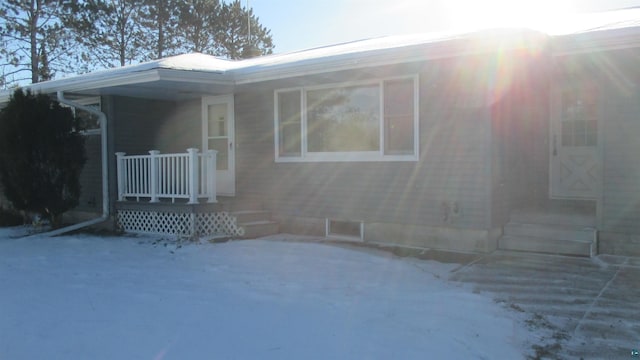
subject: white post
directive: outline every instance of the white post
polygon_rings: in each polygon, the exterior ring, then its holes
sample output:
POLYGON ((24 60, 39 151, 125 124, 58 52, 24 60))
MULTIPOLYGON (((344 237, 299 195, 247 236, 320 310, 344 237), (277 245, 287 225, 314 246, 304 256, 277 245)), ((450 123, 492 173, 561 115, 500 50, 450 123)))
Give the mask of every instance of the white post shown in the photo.
POLYGON ((198 149, 194 148, 187 149, 188 154, 189 177, 190 175, 189 184, 189 200, 188 204, 198 204, 199 180, 199 172, 198 149))
POLYGON ((206 161, 207 167, 206 169, 207 173, 207 177, 208 185, 207 183, 208 203, 217 203, 216 191, 217 192, 216 172, 217 162, 217 155, 218 151, 214 150, 208 150, 207 163, 206 161))
POLYGON ((116 152, 117 162, 117 176, 118 198, 119 201, 124 201, 125 183, 124 178, 125 180, 124 167, 124 156, 127 154, 123 152, 116 152))
POLYGON ((150 202, 153 203, 159 202, 158 195, 158 182, 159 176, 158 157, 157 157, 160 153, 160 151, 156 150, 149 151, 150 157, 150 171, 149 175, 150 185, 150 202))

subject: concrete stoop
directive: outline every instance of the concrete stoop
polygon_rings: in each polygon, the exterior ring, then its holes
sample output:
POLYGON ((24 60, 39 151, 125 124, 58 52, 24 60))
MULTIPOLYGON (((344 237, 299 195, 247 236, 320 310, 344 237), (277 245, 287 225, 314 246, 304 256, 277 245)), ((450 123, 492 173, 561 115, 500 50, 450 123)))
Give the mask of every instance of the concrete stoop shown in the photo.
POLYGON ((594 228, 586 226, 572 224, 568 225, 554 224, 543 224, 512 222, 504 226, 503 236, 499 241, 499 248, 503 250, 523 251, 567 255, 592 257, 597 254, 597 232, 594 228))
POLYGON ((234 211, 230 214, 236 217, 238 226, 244 229, 244 235, 243 237, 248 239, 277 234, 279 230, 279 226, 277 222, 271 220, 270 212, 262 210, 241 210, 239 211, 234 211))

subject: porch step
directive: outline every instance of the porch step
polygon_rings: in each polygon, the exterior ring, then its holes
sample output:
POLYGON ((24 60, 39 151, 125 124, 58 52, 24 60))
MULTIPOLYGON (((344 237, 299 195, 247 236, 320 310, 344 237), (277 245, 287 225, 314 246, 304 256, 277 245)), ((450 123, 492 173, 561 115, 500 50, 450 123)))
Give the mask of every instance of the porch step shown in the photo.
POLYGON ((499 248, 505 250, 525 251, 556 254, 580 256, 585 256, 589 257, 595 255, 596 251, 596 246, 597 234, 595 229, 588 227, 572 225, 542 224, 534 224, 510 222, 504 228, 504 232, 503 236, 499 241, 499 248))
POLYGON ((239 226, 245 230, 244 237, 249 239, 256 238, 269 235, 277 234, 279 227, 278 223, 273 221, 252 221, 254 222, 240 223, 239 222, 239 226))
POLYGON ((279 229, 279 225, 277 222, 271 221, 271 217, 269 211, 259 210, 241 210, 232 212, 232 215, 236 217, 238 226, 244 229, 244 238, 248 238, 248 239, 271 235, 278 233, 279 229))

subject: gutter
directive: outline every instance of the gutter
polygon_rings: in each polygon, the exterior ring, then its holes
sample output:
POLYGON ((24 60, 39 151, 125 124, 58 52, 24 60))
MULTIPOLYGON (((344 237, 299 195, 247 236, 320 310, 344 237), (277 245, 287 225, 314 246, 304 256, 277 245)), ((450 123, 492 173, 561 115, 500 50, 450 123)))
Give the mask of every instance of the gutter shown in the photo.
POLYGON ((107 221, 110 215, 109 210, 108 170, 107 141, 107 119, 106 114, 94 108, 79 104, 64 97, 63 91, 57 91, 57 100, 61 103, 90 113, 98 116, 101 130, 101 144, 102 180, 102 214, 100 217, 90 220, 44 233, 33 235, 36 236, 45 236, 52 237, 97 224, 107 221))

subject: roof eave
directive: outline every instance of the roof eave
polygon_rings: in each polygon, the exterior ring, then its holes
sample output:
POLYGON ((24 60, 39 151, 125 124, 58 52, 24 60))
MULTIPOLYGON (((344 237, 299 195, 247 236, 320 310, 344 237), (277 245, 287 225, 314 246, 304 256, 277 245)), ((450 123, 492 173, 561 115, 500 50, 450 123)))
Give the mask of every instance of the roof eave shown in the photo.
POLYGON ((363 68, 441 59, 485 53, 494 51, 498 48, 502 50, 510 50, 540 48, 546 45, 547 35, 539 33, 530 33, 535 35, 523 42, 519 41, 507 41, 497 46, 495 43, 479 41, 475 39, 464 38, 425 44, 412 45, 399 48, 391 48, 371 50, 363 52, 333 56, 328 58, 307 60, 295 66, 288 65, 279 65, 262 68, 250 69, 243 69, 234 73, 235 84, 241 85, 301 76, 313 75, 346 70, 353 70, 363 68))
MULTIPOLYGON (((108 76, 93 76, 91 74, 42 82, 23 86, 22 88, 30 90, 37 93, 54 93, 60 91, 74 93, 81 93, 96 90, 121 86, 140 84, 164 80, 164 81, 170 81, 207 84, 234 85, 233 80, 229 76, 222 72, 209 72, 189 70, 183 70, 160 68, 154 68, 136 72, 129 72, 108 76)), ((0 103, 4 103, 8 101, 13 93, 13 90, 0 92, 0 103)))
POLYGON ((552 43, 552 52, 553 56, 562 56, 592 52, 636 48, 640 47, 640 27, 629 27, 607 30, 586 32, 574 34, 555 36, 552 43))

